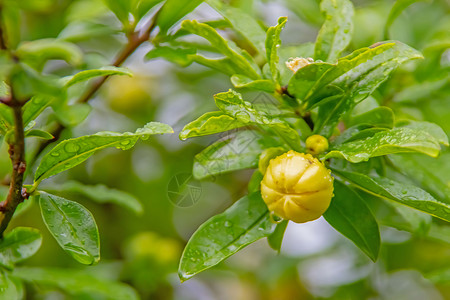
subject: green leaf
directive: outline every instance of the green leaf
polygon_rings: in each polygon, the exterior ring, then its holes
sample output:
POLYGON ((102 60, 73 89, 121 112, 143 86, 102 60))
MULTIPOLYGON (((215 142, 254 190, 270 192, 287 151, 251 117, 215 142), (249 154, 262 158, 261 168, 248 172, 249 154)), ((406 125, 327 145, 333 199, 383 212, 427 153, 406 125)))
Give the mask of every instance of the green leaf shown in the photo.
POLYGON ((272 76, 273 82, 280 82, 280 74, 278 70, 278 64, 279 60, 278 53, 278 49, 281 44, 280 34, 285 25, 287 21, 287 17, 281 17, 278 19, 278 23, 275 27, 270 27, 267 31, 266 43, 265 44, 267 60, 272 76))
POLYGON ((378 224, 375 218, 370 210, 359 195, 348 186, 335 179, 334 186, 334 196, 328 209, 323 215, 326 221, 339 232, 349 239, 365 253, 371 260, 376 261, 377 259, 380 247, 380 236, 378 224))
POLYGON ((35 120, 48 106, 52 105, 54 101, 56 101, 57 98, 49 96, 38 95, 33 97, 24 105, 23 109, 23 121, 24 125, 28 125, 31 121, 35 120))
POLYGON ((260 90, 266 92, 271 93, 275 92, 276 88, 276 84, 271 80, 253 80, 243 75, 234 75, 230 78, 232 83, 235 88, 246 88, 256 90, 260 90))
POLYGON ((199 23, 194 20, 184 20, 181 25, 183 29, 188 31, 193 34, 199 35, 209 41, 213 47, 214 47, 221 53, 230 59, 229 63, 233 65, 236 70, 235 74, 241 74, 246 76, 252 79, 257 79, 260 77, 252 64, 242 55, 231 49, 227 41, 221 36, 218 33, 214 28, 208 25, 203 23, 199 23))
POLYGON ((78 299, 104 299, 113 300, 117 299, 126 300, 138 300, 139 298, 135 290, 128 285, 120 282, 100 278, 84 270, 61 268, 42 268, 22 267, 15 269, 13 275, 27 282, 44 286, 56 287, 62 290, 69 295, 74 296, 80 296, 80 298, 74 297, 78 299))
POLYGON ((401 183, 385 178, 381 178, 369 177, 363 174, 334 169, 332 170, 360 188, 367 192, 386 199, 391 200, 416 209, 450 222, 450 205, 439 201, 434 198, 427 192, 414 185, 401 183))
POLYGON ((180 139, 184 140, 191 137, 201 136, 213 134, 223 132, 237 128, 242 127, 247 125, 241 122, 230 116, 225 114, 220 111, 215 111, 213 112, 208 112, 201 116, 196 120, 188 124, 184 127, 180 133, 180 139))
POLYGON ((216 94, 214 97, 216 104, 221 111, 235 118, 239 121, 245 124, 256 124, 265 126, 271 129, 293 149, 299 151, 301 150, 300 137, 298 133, 286 122, 280 118, 274 117, 263 111, 257 111, 251 103, 244 101, 242 95, 232 90, 227 92, 216 94))
POLYGON ((61 105, 54 105, 53 108, 55 115, 59 122, 66 127, 74 127, 78 125, 84 121, 88 116, 92 109, 90 105, 86 103, 76 103, 72 105, 68 105, 65 103, 61 103, 61 105))
POLYGON ((269 136, 260 134, 256 131, 250 130, 246 130, 226 135, 224 140, 220 140, 211 145, 195 156, 193 174, 195 178, 200 179, 236 170, 248 168, 255 168, 258 166, 259 156, 264 149, 281 144, 269 136))
POLYGON ((278 224, 277 224, 275 229, 273 233, 267 237, 268 243, 271 248, 276 251, 280 252, 283 239, 286 228, 288 224, 288 220, 285 220, 278 224))
POLYGON ((10 300, 19 300, 24 299, 24 293, 22 283, 17 280, 11 276, 4 270, 0 269, 0 293, 1 299, 10 300))
POLYGON ((387 18, 387 19, 384 30, 384 36, 385 38, 389 38, 389 29, 398 16, 409 6, 416 2, 423 1, 425 0, 396 0, 391 9, 387 18))
POLYGON ((8 268, 13 268, 16 263, 23 261, 32 256, 38 251, 41 245, 42 241, 42 237, 40 233, 37 229, 32 228, 20 227, 16 227, 10 232, 6 234, 4 238, 0 242, 0 264, 8 268))
POLYGON ((126 75, 131 77, 132 75, 129 69, 120 67, 106 66, 108 67, 103 67, 99 69, 84 70, 72 76, 67 76, 62 79, 65 88, 68 88, 73 85, 93 78, 102 76, 121 75, 126 75))
POLYGON ((402 122, 397 124, 397 126, 401 126, 403 128, 408 128, 413 130, 426 132, 429 134, 437 141, 441 144, 447 146, 449 146, 449 142, 447 134, 444 131, 441 127, 434 123, 421 121, 421 122, 417 121, 413 121, 407 120, 409 121, 402 122))
POLYGON ((315 45, 315 51, 314 58, 317 60, 321 60, 331 62, 335 62, 343 50, 347 47, 351 40, 353 29, 353 24, 352 19, 354 14, 354 10, 352 2, 348 0, 321 0, 320 8, 325 17, 325 21, 318 34, 315 45))
POLYGON ((130 194, 116 189, 110 188, 106 186, 101 184, 95 185, 86 185, 76 181, 67 181, 62 184, 52 184, 41 188, 46 191, 54 194, 65 193, 75 193, 89 198, 98 203, 112 203, 126 208, 138 215, 143 213, 143 207, 139 200, 134 196, 130 194))
POLYGON ((157 17, 157 23, 162 33, 166 33, 168 29, 186 15, 192 11, 199 5, 204 1, 202 0, 167 0, 160 10, 157 17))
POLYGON ((80 48, 74 44, 69 42, 55 39, 49 39, 41 39, 32 41, 22 42, 19 46, 16 52, 17 56, 22 60, 34 66, 39 70, 48 60, 59 59, 64 60, 68 63, 75 66, 80 65, 83 59, 83 54, 80 48))
POLYGON ((411 227, 411 231, 421 236, 426 236, 426 235, 430 228, 432 223, 432 217, 425 213, 401 204, 396 202, 390 201, 389 202, 403 218, 403 219, 407 221, 411 227))
POLYGON ((401 172, 418 185, 425 189, 437 198, 445 202, 450 203, 450 187, 447 182, 450 182, 450 175, 448 171, 450 168, 450 153, 447 151, 437 158, 432 158, 417 154, 401 154, 389 155, 389 159, 401 172))
POLYGON ((306 104, 308 110, 318 105, 328 97, 334 96, 345 91, 349 95, 344 100, 350 98, 356 103, 362 100, 369 95, 384 81, 388 78, 389 73, 402 63, 407 60, 418 58, 422 58, 422 55, 416 50, 398 41, 385 41, 387 42, 378 43, 368 48, 362 48, 353 52, 349 55, 338 60, 337 64, 333 65, 325 64, 315 67, 316 63, 308 65, 301 69, 303 74, 307 74, 311 71, 315 76, 316 83, 304 85, 304 81, 303 76, 297 75, 292 78, 289 83, 288 88, 289 93, 306 104))
POLYGON ((43 219, 47 227, 62 249, 79 262, 83 264, 90 265, 97 263, 100 259, 100 243, 98 229, 92 214, 84 207, 80 204, 60 197, 42 192, 40 192, 39 198, 39 202, 43 219))
POLYGON ((189 66, 193 61, 191 55, 195 55, 197 51, 191 48, 185 49, 187 48, 175 48, 164 46, 159 46, 154 48, 147 53, 145 57, 146 60, 149 60, 157 58, 162 58, 166 60, 177 64, 183 67, 189 66))
POLYGON ((336 157, 337 158, 343 158, 353 163, 357 163, 362 161, 366 161, 373 157, 396 153, 407 152, 420 152, 436 158, 440 151, 439 141, 425 131, 415 130, 409 128, 403 127, 377 133, 371 137, 362 140, 358 140, 338 145, 327 154, 325 155, 324 159, 336 157))
POLYGON ((382 107, 378 107, 369 111, 352 117, 348 125, 349 126, 353 126, 361 124, 371 125, 372 126, 384 128, 393 128, 394 124, 394 115, 393 110, 387 107, 383 106, 382 107))
POLYGON ((103 0, 107 6, 116 16, 123 24, 127 26, 129 23, 129 14, 131 13, 133 5, 136 1, 134 0, 103 0))
POLYGON ((219 0, 207 0, 206 2, 223 16, 227 20, 232 24, 233 28, 253 44, 254 49, 259 52, 264 52, 264 43, 266 36, 265 32, 257 21, 249 14, 243 10, 238 8, 233 7, 225 4, 219 0))
POLYGON ((26 132, 25 133, 25 137, 37 137, 43 139, 49 140, 54 138, 54 136, 50 133, 49 132, 35 129, 34 130, 30 130, 26 132))
POLYGON ((377 133, 389 130, 386 128, 371 127, 370 125, 364 124, 360 124, 362 125, 356 125, 347 129, 332 142, 332 146, 335 147, 338 145, 349 142, 357 140, 365 139, 373 136, 377 133))
POLYGON ((119 149, 126 150, 132 148, 139 138, 144 139, 148 139, 151 135, 169 133, 173 132, 172 128, 168 125, 156 122, 151 122, 139 129, 134 133, 127 132, 125 133, 119 133, 106 131, 91 135, 66 140, 60 143, 44 156, 41 161, 35 174, 35 181, 34 186, 36 186, 43 180, 75 166, 83 162, 97 151, 109 147, 115 147, 119 149))
POLYGON ((213 217, 200 226, 190 239, 182 255, 179 268, 179 275, 182 281, 187 280, 198 273, 214 266, 240 250, 246 246, 262 238, 270 235, 275 229, 275 224, 270 221, 269 212, 259 193, 254 193, 240 199, 232 206, 223 213, 213 217))
POLYGON ((12 118, 12 111, 10 107, 4 104, 0 103, 0 132, 6 133, 12 126, 13 122, 12 118))
POLYGON ((151 8, 152 8, 159 3, 163 1, 164 0, 138 0, 138 2, 135 8, 132 12, 135 17, 139 20, 149 12, 151 8))
POLYGON ((19 43, 21 39, 21 32, 22 26, 21 14, 20 9, 18 5, 18 1, 9 1, 6 3, 2 3, 2 8, 0 12, 2 21, 2 27, 4 27, 3 32, 4 38, 9 49, 15 49, 19 43))

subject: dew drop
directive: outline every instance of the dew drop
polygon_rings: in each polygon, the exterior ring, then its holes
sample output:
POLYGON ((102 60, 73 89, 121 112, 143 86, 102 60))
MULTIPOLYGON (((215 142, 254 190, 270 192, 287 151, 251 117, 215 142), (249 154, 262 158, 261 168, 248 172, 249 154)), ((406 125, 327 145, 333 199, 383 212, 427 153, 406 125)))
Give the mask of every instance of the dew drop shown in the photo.
POLYGON ((80 148, 80 146, 75 143, 71 142, 68 142, 64 147, 65 151, 71 153, 76 153, 80 148))
POLYGON ((224 226, 228 228, 232 226, 233 224, 229 221, 225 221, 224 226))
POLYGON ((280 217, 273 212, 270 212, 270 216, 269 214, 270 220, 271 222, 277 224, 282 222, 283 220, 284 219, 280 217))
POLYGON ((51 152, 51 156, 56 157, 60 156, 60 153, 58 152, 51 152))

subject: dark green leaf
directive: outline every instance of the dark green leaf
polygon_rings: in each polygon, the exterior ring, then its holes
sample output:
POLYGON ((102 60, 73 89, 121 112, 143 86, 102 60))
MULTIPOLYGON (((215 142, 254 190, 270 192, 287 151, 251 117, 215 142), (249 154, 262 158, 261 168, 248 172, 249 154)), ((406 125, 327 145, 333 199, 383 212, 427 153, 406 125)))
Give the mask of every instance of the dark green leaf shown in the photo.
POLYGON ((288 224, 288 220, 285 220, 278 224, 277 224, 275 229, 273 233, 267 238, 269 246, 276 251, 280 252, 283 239, 286 228, 288 224))
POLYGON ((213 217, 200 226, 190 239, 183 253, 179 268, 179 275, 182 281, 187 280, 198 273, 214 266, 240 250, 246 246, 262 238, 270 235, 275 229, 275 224, 270 221, 269 212, 258 191, 242 198, 223 213, 213 217))
POLYGON ((328 209, 323 215, 326 221, 339 232, 348 238, 366 254, 368 255, 371 260, 376 261, 377 259, 380 247, 380 235, 377 221, 370 210, 359 195, 349 187, 337 180, 334 183, 334 196, 328 209))
POLYGON ((329 62, 335 62, 343 50, 347 47, 351 40, 353 29, 353 24, 352 20, 354 13, 354 9, 351 1, 347 0, 321 0, 320 8, 325 17, 325 21, 320 30, 316 41, 314 58, 317 60, 321 60, 329 62))
POLYGON ((116 189, 110 188, 106 186, 101 184, 95 185, 86 185, 79 182, 73 181, 67 181, 62 184, 54 184, 42 187, 43 190, 56 194, 63 193, 74 193, 82 195, 89 198, 98 203, 112 203, 127 208, 137 214, 142 214, 143 210, 142 204, 140 202, 137 198, 130 194, 116 189))
POLYGON ((127 150, 133 147, 139 138, 144 139, 148 139, 151 135, 169 133, 174 132, 169 125, 156 122, 151 122, 139 129, 134 133, 119 133, 106 131, 91 135, 66 140, 60 143, 44 156, 35 174, 35 179, 34 188, 43 180, 49 177, 71 168, 83 162, 97 151, 109 147, 115 147, 123 150, 127 150))
POLYGON ((32 228, 20 227, 16 227, 10 232, 6 234, 4 238, 0 242, 0 264, 8 268, 13 268, 15 264, 24 260, 34 255, 39 249, 41 245, 42 241, 42 237, 40 233, 37 229, 32 228))
POLYGON ((89 299, 97 299, 118 300, 116 299, 127 300, 136 300, 140 299, 135 290, 134 290, 128 285, 118 282, 106 279, 102 279, 94 275, 83 270, 63 268, 59 269, 55 268, 40 268, 22 267, 15 269, 13 274, 14 276, 31 283, 40 285, 56 287, 62 290, 69 295, 74 296, 82 296, 82 299, 87 299, 85 295, 89 295, 89 299))
POLYGON ((365 161, 373 157, 396 153, 407 152, 420 152, 435 157, 439 154, 440 150, 439 141, 425 131, 415 130, 409 128, 403 127, 377 133, 371 137, 362 140, 358 140, 338 145, 327 154, 324 159, 333 158, 331 157, 343 158, 354 163, 365 161))
POLYGON ((201 136, 213 134, 223 132, 237 128, 242 127, 247 125, 239 121, 234 118, 219 111, 215 111, 206 113, 200 117, 196 120, 186 125, 180 133, 180 139, 184 140, 191 137, 201 136))
POLYGON ((64 251, 71 255, 74 259, 83 264, 90 265, 97 263, 100 259, 100 245, 98 229, 92 214, 83 206, 75 202, 53 195, 42 192, 40 191, 39 202, 43 219, 50 232, 64 251))
POLYGON ((414 185, 401 183, 385 178, 379 178, 369 177, 363 174, 333 169, 333 171, 344 177, 344 178, 367 192, 386 199, 391 200, 427 213, 434 216, 450 222, 450 205, 437 200, 425 191, 414 185))
POLYGON ((278 69, 279 58, 278 55, 278 49, 281 44, 280 34, 285 25, 287 21, 287 17, 281 17, 278 19, 278 23, 275 27, 270 27, 267 31, 267 35, 265 44, 267 60, 272 76, 273 81, 278 83, 280 80, 280 73, 278 69))

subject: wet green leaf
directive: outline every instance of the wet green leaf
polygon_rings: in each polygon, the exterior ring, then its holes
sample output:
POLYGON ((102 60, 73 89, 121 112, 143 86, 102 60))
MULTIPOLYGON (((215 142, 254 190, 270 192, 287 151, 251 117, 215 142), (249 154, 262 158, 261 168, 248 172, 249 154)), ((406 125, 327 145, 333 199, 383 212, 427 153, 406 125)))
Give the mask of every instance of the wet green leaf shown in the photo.
POLYGON ((280 34, 285 25, 287 21, 287 17, 279 17, 277 26, 270 27, 267 31, 267 35, 265 44, 267 60, 272 76, 273 81, 278 83, 280 80, 280 73, 278 69, 279 58, 278 55, 278 49, 281 44, 280 34))
POLYGON ((43 180, 75 166, 83 162, 97 151, 109 147, 115 147, 123 150, 127 150, 133 147, 139 138, 146 139, 155 134, 161 134, 174 132, 169 125, 156 122, 151 122, 139 129, 134 133, 127 132, 125 133, 110 132, 106 131, 92 135, 69 139, 60 143, 42 158, 34 177, 35 181, 34 185, 35 187, 43 180))
POLYGON ((325 155, 324 159, 333 158, 331 157, 343 158, 354 163, 365 161, 373 157, 396 153, 407 152, 420 152, 435 157, 439 154, 441 148, 438 140, 425 131, 411 129, 411 128, 404 127, 402 128, 395 128, 391 130, 378 132, 374 135, 363 140, 358 140, 338 145, 327 154, 325 155))
POLYGON ((240 250, 246 246, 256 241, 273 233, 275 229, 275 224, 270 221, 269 212, 258 191, 242 198, 223 213, 213 217, 200 226, 190 239, 183 253, 179 268, 179 275, 182 281, 184 281, 205 270, 214 266, 240 250))
POLYGON ((266 92, 271 93, 275 92, 276 88, 276 84, 271 80, 253 80, 243 75, 234 75, 230 78, 232 83, 235 88, 246 88, 254 90, 260 90, 266 92))
POLYGON ((246 126, 246 124, 239 121, 234 118, 219 111, 212 112, 208 112, 201 116, 196 120, 186 125, 180 133, 180 138, 184 140, 191 137, 201 136, 213 134, 223 132, 237 128, 246 126))
POLYGON ((325 17, 325 21, 318 34, 315 46, 315 52, 314 57, 315 59, 329 62, 335 62, 343 50, 347 47, 351 40, 353 29, 353 24, 352 19, 354 14, 354 10, 352 2, 348 0, 322 0, 320 6, 320 8, 325 17))
POLYGON ((333 171, 363 190, 379 197, 394 201, 399 203, 416 209, 450 222, 450 205, 437 200, 425 191, 414 185, 397 182, 386 178, 370 177, 363 174, 353 172, 349 172, 341 170, 333 169, 333 171))
POLYGON ((97 263, 100 259, 100 243, 98 229, 92 214, 84 207, 80 204, 60 197, 42 192, 40 192, 39 198, 39 202, 43 219, 47 227, 62 249, 79 262, 83 264, 90 265, 97 263))
POLYGON ((384 128, 393 128, 394 124, 394 114, 392 110, 388 107, 382 106, 383 107, 378 107, 366 112, 352 117, 348 125, 349 126, 353 126, 363 124, 370 125, 375 127, 384 128))
POLYGON ((13 268, 15 264, 24 260, 34 255, 39 249, 41 245, 42 241, 42 237, 40 233, 37 229, 24 227, 16 227, 10 232, 6 234, 4 238, 0 242, 0 264, 8 268, 13 268))
POLYGON ((378 256, 381 240, 377 221, 370 210, 359 195, 348 186, 336 180, 334 183, 334 196, 328 209, 323 215, 326 221, 339 232, 349 239, 365 253, 371 260, 376 261, 378 256))
POLYGON ((267 237, 268 243, 271 248, 276 251, 280 252, 283 239, 286 228, 287 228, 288 222, 289 221, 285 220, 278 224, 277 224, 275 229, 273 233, 267 237))
POLYGON ((43 111, 54 102, 57 98, 49 96, 39 95, 32 97, 27 103, 26 102, 22 109, 23 111, 23 122, 26 126, 27 125, 32 121, 38 117, 42 112, 43 111))

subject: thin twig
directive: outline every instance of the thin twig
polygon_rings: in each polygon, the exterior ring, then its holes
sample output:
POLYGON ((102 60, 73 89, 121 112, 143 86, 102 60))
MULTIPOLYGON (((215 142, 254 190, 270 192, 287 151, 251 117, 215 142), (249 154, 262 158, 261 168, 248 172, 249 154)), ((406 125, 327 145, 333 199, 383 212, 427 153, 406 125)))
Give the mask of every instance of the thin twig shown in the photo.
POLYGON ((0 216, 1 220, 0 227, 0 237, 1 239, 18 205, 25 200, 28 196, 23 189, 23 179, 26 168, 25 155, 25 144, 24 129, 22 117, 22 103, 14 97, 12 90, 11 92, 11 99, 8 105, 12 108, 14 116, 14 142, 9 147, 9 152, 12 164, 12 171, 9 191, 6 199, 0 203, 0 210, 2 214, 0 216))

